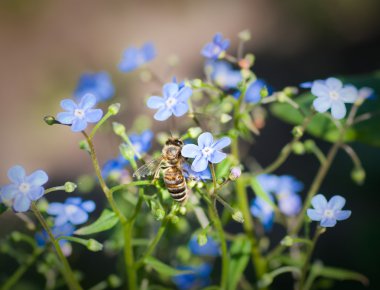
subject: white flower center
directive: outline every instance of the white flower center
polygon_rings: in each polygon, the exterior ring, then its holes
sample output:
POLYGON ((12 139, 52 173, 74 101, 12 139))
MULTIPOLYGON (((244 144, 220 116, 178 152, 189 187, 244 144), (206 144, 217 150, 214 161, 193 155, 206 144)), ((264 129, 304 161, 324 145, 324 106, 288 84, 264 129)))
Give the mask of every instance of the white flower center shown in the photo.
POLYGON ((326 209, 324 212, 324 216, 327 218, 333 218, 334 216, 334 211, 329 209, 326 209))
POLYGON ((214 151, 215 150, 210 147, 204 147, 206 148, 202 149, 202 154, 207 157, 211 155, 214 151))
POLYGON ((81 119, 85 116, 85 113, 83 109, 75 109, 74 114, 75 116, 81 119))
POLYGON ((338 100, 340 96, 338 92, 336 91, 330 91, 329 94, 331 99, 334 100, 338 100))
POLYGON ((30 184, 24 182, 20 184, 19 188, 20 192, 22 192, 23 194, 27 194, 25 193, 29 192, 31 186, 30 185, 30 184))
POLYGON ((166 101, 166 105, 169 109, 173 107, 177 102, 177 100, 173 97, 169 97, 166 101))
POLYGON ((75 213, 77 210, 77 206, 73 205, 68 205, 65 207, 65 211, 67 215, 71 215, 75 213))

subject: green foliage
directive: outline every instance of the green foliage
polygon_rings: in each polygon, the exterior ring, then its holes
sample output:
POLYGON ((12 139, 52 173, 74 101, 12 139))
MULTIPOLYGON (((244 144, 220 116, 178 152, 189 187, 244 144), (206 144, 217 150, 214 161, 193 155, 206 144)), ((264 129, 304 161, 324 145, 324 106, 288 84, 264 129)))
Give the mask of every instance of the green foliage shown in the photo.
POLYGON ((236 289, 239 282, 250 259, 251 247, 251 243, 248 238, 244 236, 239 236, 232 244, 230 250, 230 258, 231 256, 229 267, 229 283, 227 289, 231 290, 236 289))
POLYGON ((191 271, 184 271, 176 269, 162 262, 151 256, 148 256, 144 261, 146 264, 150 266, 156 271, 160 274, 166 276, 174 276, 182 274, 188 274, 193 272, 191 271))
MULTIPOLYGON (((344 141, 349 142, 357 141, 374 146, 380 146, 380 132, 379 128, 380 116, 380 100, 378 97, 374 100, 366 100, 360 108, 358 112, 358 116, 370 113, 374 113, 373 117, 368 120, 355 124, 353 127, 348 129, 345 136, 344 141)), ((329 113, 324 114, 316 114, 305 131, 314 136, 333 143, 337 141, 339 135, 339 131, 333 121, 328 116, 329 113)), ((303 122, 304 118, 300 112, 287 103, 275 103, 271 105, 271 112, 280 119, 288 123, 295 125, 299 125, 303 122)), ((366 86, 374 89, 377 96, 380 96, 380 71, 367 75, 347 77, 340 78, 344 84, 353 84, 356 88, 361 88, 366 86)), ((294 99, 294 100, 306 113, 310 113, 312 103, 315 98, 309 91, 294 99)))
POLYGON ((75 231, 76 236, 77 235, 88 235, 101 232, 108 230, 112 228, 117 224, 119 220, 115 213, 107 209, 105 209, 97 220, 93 223, 87 226, 81 228, 75 231))

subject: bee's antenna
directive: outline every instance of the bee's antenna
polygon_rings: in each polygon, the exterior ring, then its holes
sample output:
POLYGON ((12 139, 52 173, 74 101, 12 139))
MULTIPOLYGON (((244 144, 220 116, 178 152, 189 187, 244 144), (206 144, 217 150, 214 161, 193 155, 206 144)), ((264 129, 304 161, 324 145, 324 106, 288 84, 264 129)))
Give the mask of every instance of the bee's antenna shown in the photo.
POLYGON ((171 137, 174 137, 173 131, 171 129, 170 132, 171 137))

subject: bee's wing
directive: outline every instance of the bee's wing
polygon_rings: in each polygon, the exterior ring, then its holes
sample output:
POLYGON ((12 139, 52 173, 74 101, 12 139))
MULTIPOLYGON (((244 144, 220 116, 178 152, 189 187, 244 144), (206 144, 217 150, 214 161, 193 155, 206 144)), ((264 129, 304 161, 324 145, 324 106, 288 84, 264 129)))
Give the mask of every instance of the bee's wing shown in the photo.
POLYGON ((133 173, 133 177, 141 178, 147 176, 156 175, 157 171, 160 169, 163 158, 161 157, 159 158, 153 159, 145 164, 139 168, 133 173))

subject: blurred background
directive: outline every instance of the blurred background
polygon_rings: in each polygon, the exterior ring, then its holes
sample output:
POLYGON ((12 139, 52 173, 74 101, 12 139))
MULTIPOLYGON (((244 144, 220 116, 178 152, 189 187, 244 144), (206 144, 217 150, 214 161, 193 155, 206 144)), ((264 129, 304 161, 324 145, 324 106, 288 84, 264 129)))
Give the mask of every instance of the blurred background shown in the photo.
MULTIPOLYGON (((148 40, 156 45, 158 55, 151 68, 159 75, 166 71, 168 60, 178 55, 179 65, 171 75, 165 74, 166 82, 174 75, 179 79, 201 77, 203 73, 203 60, 199 50, 218 31, 233 42, 230 51, 233 55, 237 47, 237 33, 245 29, 251 30, 252 38, 245 50, 256 54, 255 73, 278 89, 305 81, 325 78, 332 75, 344 75, 368 73, 380 68, 380 0, 321 0, 315 1, 293 0, 209 0, 161 1, 83 0, 47 1, 0 0, 0 134, 1 138, 0 163, 0 182, 7 182, 6 170, 14 164, 21 164, 29 171, 41 168, 49 173, 52 185, 92 171, 89 157, 77 148, 81 135, 74 134, 66 128, 46 126, 41 118, 46 115, 55 115, 60 111, 59 100, 71 97, 81 73, 107 70, 111 75, 117 91, 115 101, 122 103, 122 114, 117 118, 128 127, 139 113, 152 114, 144 105, 145 97, 153 91, 159 91, 160 87, 140 83, 138 73, 124 74, 116 69, 124 49, 131 45, 140 46, 148 40)), ((350 179, 351 161, 344 153, 340 154, 322 189, 326 195, 341 194, 347 198, 347 208, 353 210, 352 218, 326 233, 317 247, 316 253, 326 264, 345 267, 366 274, 371 281, 370 288, 377 289, 380 235, 378 224, 379 194, 378 174, 380 161, 380 150, 355 143, 354 145, 368 173, 366 185, 358 187, 350 179)), ((290 138, 290 127, 271 117, 261 136, 249 151, 264 165, 272 161, 280 149, 290 138)), ((312 157, 292 157, 277 173, 294 175, 308 187, 319 165, 312 157)), ((117 155, 118 139, 104 131, 96 140, 101 162, 117 155)), ((365 289, 357 283, 340 282, 333 289, 365 289)), ((0 236, 4 235, 10 227, 2 227, 9 217, 0 218, 0 236)), ((321 148, 326 150, 329 145, 320 141, 321 148)))

